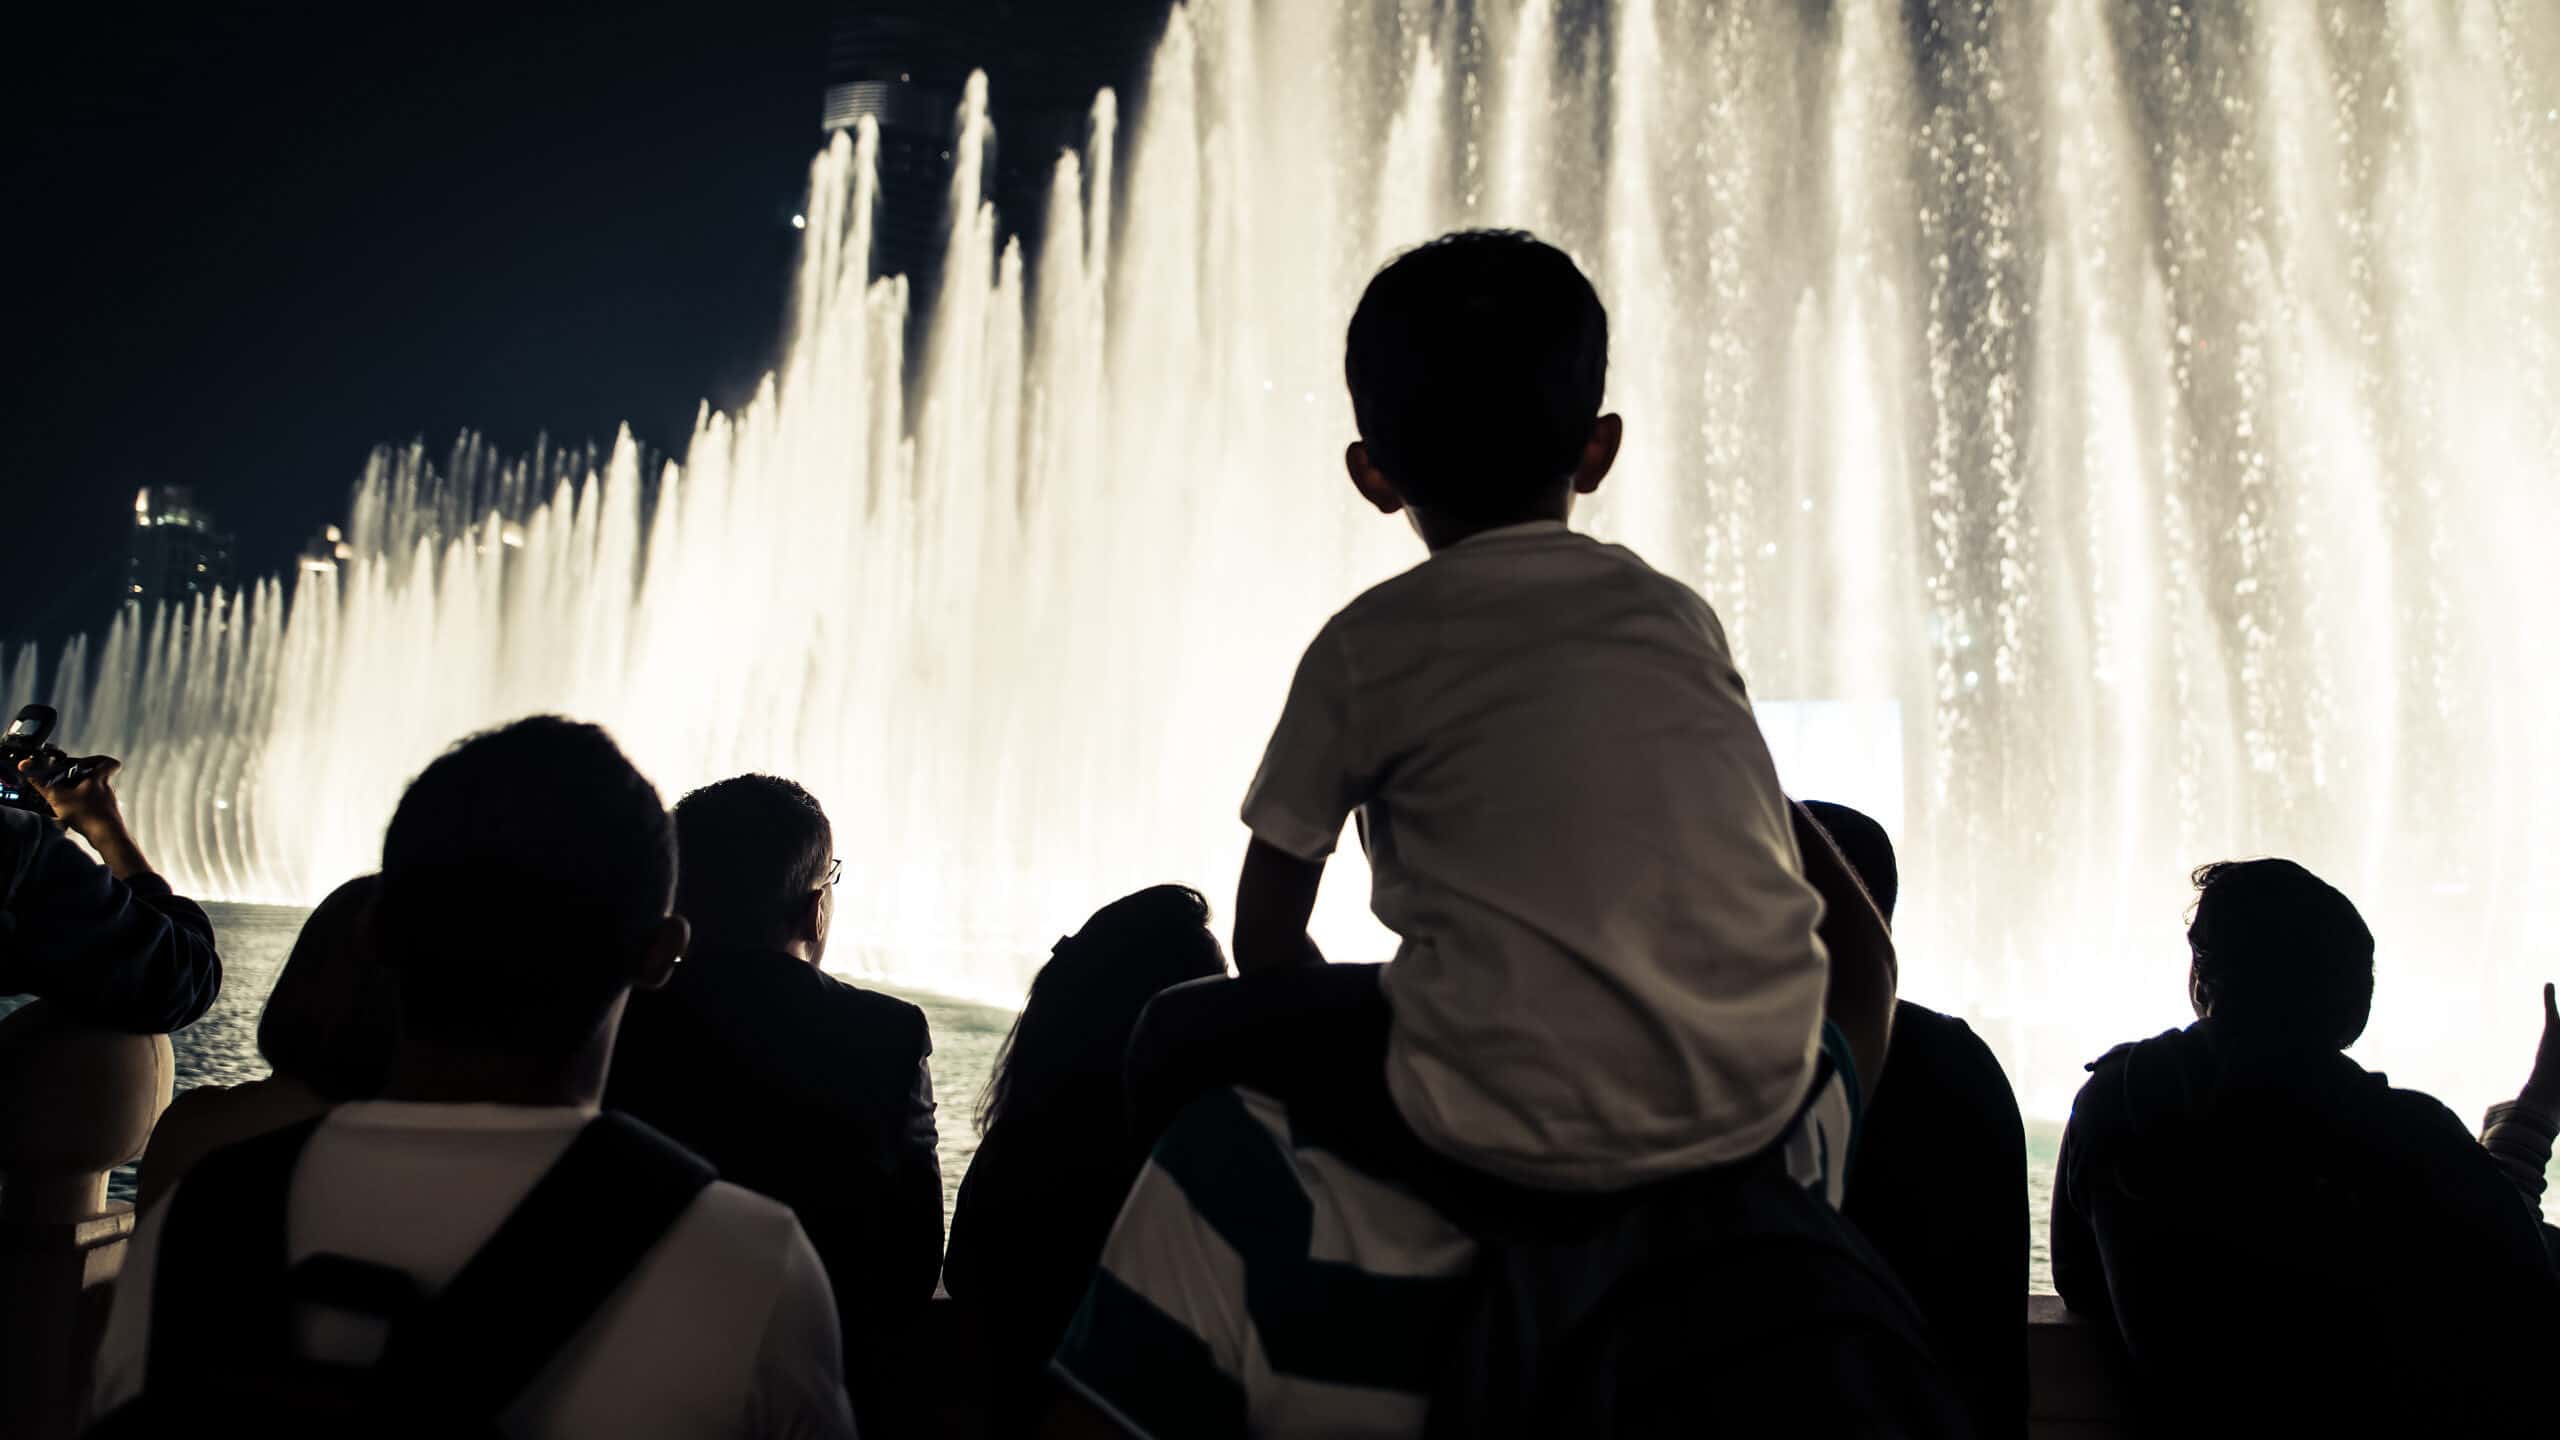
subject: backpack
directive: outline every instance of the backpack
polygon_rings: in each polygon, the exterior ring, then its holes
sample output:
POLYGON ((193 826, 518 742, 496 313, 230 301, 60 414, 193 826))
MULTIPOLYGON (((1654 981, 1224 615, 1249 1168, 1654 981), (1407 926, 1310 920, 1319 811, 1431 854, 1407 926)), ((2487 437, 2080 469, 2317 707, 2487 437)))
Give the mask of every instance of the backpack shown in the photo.
POLYGON ((406 1272, 340 1255, 316 1254, 287 1265, 286 1213, 292 1175, 319 1118, 232 1146, 204 1158, 169 1200, 154 1275, 126 1278, 152 1285, 153 1301, 143 1388, 87 1432, 99 1438, 205 1432, 273 1437, 497 1435, 499 1417, 614 1293, 715 1175, 707 1164, 635 1120, 609 1111, 592 1120, 441 1293, 424 1298, 406 1272), (303 1358, 292 1343, 295 1310, 313 1304, 380 1316, 389 1334, 377 1363, 355 1368, 303 1358))

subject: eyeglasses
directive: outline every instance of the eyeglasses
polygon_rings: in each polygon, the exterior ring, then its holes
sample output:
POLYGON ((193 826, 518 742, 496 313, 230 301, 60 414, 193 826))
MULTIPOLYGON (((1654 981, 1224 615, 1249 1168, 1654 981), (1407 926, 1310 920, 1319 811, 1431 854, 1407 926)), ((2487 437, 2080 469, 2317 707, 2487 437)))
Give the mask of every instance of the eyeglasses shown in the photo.
POLYGON ((831 888, 838 884, 843 870, 843 861, 839 858, 831 858, 829 870, 826 875, 825 884, 831 888))

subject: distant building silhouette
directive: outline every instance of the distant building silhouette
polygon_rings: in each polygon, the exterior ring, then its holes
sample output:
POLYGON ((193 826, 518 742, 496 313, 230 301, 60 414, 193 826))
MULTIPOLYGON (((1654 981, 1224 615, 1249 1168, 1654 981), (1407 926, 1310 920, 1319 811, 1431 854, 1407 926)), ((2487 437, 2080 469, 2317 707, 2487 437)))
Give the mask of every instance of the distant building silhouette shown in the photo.
POLYGON ((215 527, 211 516, 195 504, 190 487, 163 484, 137 490, 124 591, 119 600, 144 606, 165 600, 180 605, 199 594, 209 595, 217 587, 229 588, 233 580, 233 540, 215 527))
POLYGON ((1125 116, 1170 10, 1167 0, 1090 0, 1072 6, 1033 0, 866 0, 832 25, 821 128, 831 132, 872 117, 880 127, 880 209, 875 230, 875 270, 909 275, 920 313, 937 292, 945 236, 957 114, 967 76, 974 68, 988 71, 996 140, 985 197, 997 205, 1005 232, 1031 238, 1038 233, 1057 155, 1084 146, 1094 93, 1106 86, 1119 90, 1125 116))

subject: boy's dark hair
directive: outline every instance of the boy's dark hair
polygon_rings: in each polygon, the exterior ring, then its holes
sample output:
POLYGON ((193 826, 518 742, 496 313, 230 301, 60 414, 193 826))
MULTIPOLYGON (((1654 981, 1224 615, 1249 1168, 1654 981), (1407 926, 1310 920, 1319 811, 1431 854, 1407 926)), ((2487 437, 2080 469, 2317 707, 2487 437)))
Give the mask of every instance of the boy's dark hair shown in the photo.
POLYGON ((538 715, 464 739, 433 762, 408 786, 386 831, 375 932, 383 959, 397 977, 403 1033, 432 1044, 472 1052, 530 1056, 565 1055, 585 1043, 629 978, 631 952, 669 912, 676 861, 673 829, 655 791, 601 727, 538 715))
POLYGON ((691 791, 673 808, 680 856, 675 910, 692 924, 697 939, 743 944, 766 943, 816 887, 824 883, 832 862, 832 829, 823 809, 810 793, 790 779, 747 773, 691 791))
POLYGON ((2199 894, 2188 929, 2195 992, 2219 1026, 2343 1050, 2361 1035, 2369 1017, 2374 984, 2374 938, 2346 896, 2291 860, 2259 859, 2208 864, 2193 873, 2199 894))
POLYGON ((1503 520, 1575 469, 1600 412, 1607 367, 1607 316, 1594 288, 1566 254, 1523 231, 1478 230, 1449 234, 1400 255, 1372 278, 1348 326, 1345 369, 1359 431, 1372 462, 1410 502, 1462 519, 1503 520))

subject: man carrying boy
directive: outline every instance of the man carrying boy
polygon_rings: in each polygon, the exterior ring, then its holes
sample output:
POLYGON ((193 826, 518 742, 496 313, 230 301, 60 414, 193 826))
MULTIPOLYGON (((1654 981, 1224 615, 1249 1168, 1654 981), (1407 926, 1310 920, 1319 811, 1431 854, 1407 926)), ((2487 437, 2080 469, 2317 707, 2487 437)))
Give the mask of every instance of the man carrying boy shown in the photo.
POLYGON ((1431 558, 1360 596, 1324 626, 1306 653, 1242 814, 1253 835, 1238 889, 1232 987, 1161 998, 1130 1060, 1138 1122, 1152 1126, 1207 1081, 1248 1083, 1181 1112, 1134 1191, 1056 1370, 1083 1402, 1134 1433, 1417 1433, 1435 1342, 1474 1255, 1470 1236, 1409 1190, 1396 1134, 1424 1171, 1439 1167, 1554 1196, 1606 1196, 1786 1149, 1786 1172, 1835 1202, 1860 1080, 1881 1067, 1893 997, 1890 941, 1835 853, 1798 859, 1797 828, 1714 613, 1693 590, 1565 524, 1573 500, 1603 483, 1623 434, 1619 416, 1602 414, 1607 318, 1593 289, 1565 254, 1520 232, 1468 232, 1407 252, 1373 279, 1350 325, 1345 366, 1361 438, 1345 456, 1353 485, 1384 514, 1406 513, 1431 558), (1402 941, 1391 965, 1325 967, 1306 929, 1328 854, 1355 813, 1374 874, 1373 909, 1402 941), (1375 1086, 1381 1048, 1385 1105, 1340 1092, 1375 1086), (1320 1114, 1364 1133, 1310 1134, 1320 1114))

